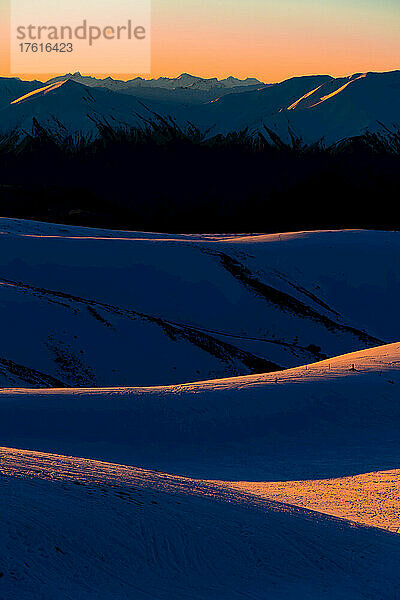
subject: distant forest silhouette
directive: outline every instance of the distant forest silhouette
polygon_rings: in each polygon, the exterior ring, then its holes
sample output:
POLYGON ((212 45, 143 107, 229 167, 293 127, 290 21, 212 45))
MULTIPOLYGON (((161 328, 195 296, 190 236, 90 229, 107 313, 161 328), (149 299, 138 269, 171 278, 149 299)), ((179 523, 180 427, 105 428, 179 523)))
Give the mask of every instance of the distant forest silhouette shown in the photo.
POLYGON ((68 135, 60 123, 56 129, 45 129, 35 120, 31 133, 14 132, 0 138, 0 216, 96 227, 167 232, 272 232, 321 229, 354 228, 399 229, 400 155, 400 131, 387 131, 381 134, 369 133, 327 147, 321 142, 309 146, 290 131, 288 143, 267 129, 256 134, 246 131, 213 137, 191 125, 181 128, 171 119, 155 115, 138 128, 116 127, 104 121, 96 123, 96 136, 68 135))

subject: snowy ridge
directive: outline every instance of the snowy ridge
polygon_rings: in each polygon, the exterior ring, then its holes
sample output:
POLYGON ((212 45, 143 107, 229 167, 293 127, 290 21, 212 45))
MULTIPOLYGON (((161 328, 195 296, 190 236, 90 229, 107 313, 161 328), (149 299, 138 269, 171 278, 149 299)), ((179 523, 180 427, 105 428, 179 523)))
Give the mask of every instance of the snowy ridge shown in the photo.
POLYGON ((365 595, 390 600, 398 585, 392 580, 400 555, 400 549, 397 537, 378 530, 352 526, 336 519, 268 501, 261 502, 252 496, 219 487, 118 466, 59 456, 29 453, 2 448, 1 455, 2 495, 0 501, 3 525, 0 531, 1 589, 7 598, 25 600, 35 597, 65 599, 73 597, 88 600, 92 598, 126 600, 155 598, 239 600, 245 594, 256 600, 263 600, 266 594, 278 600, 315 597, 363 599, 365 595))
POLYGON ((400 594, 397 566, 400 559, 399 515, 400 331, 398 327, 400 233, 355 230, 283 233, 270 235, 172 235, 75 227, 0 218, 0 304, 4 313, 0 350, 0 476, 2 484, 0 542, 0 597, 9 600, 171 600, 255 600, 374 599, 391 600, 400 594))
POLYGON ((242 81, 231 78, 221 81, 215 79, 205 80, 184 74, 175 79, 162 78, 151 82, 139 79, 121 83, 112 79, 98 80, 73 73, 48 81, 46 93, 30 94, 37 89, 38 82, 19 82, 18 86, 8 80, 0 80, 0 98, 8 99, 0 108, 0 131, 31 127, 33 118, 50 127, 60 122, 71 132, 95 132, 94 120, 108 120, 117 125, 137 125, 142 121, 136 115, 147 117, 150 113, 143 106, 159 114, 174 117, 181 126, 190 121, 204 131, 212 128, 212 133, 225 133, 249 128, 254 132, 266 126, 285 139, 289 128, 308 143, 322 139, 329 144, 370 131, 382 131, 382 125, 392 129, 400 125, 399 101, 400 97, 400 71, 382 73, 359 73, 336 79, 328 75, 296 77, 278 83, 263 85, 252 79, 242 81), (8 90, 15 87, 15 96, 10 98, 8 90), (17 101, 22 95, 24 103, 17 101))
POLYGON ((73 389, 59 390, 3 390, 0 394, 0 435, 5 445, 129 464, 202 479, 248 480, 267 481, 274 480, 331 477, 393 468, 400 456, 397 432, 400 409, 396 401, 400 379, 400 344, 392 344, 316 364, 274 374, 174 386, 150 388, 73 389), (376 444, 370 444, 372 434, 376 444))
POLYGON ((258 498, 271 500, 296 506, 347 519, 353 522, 372 527, 378 527, 396 533, 400 533, 400 504, 398 494, 400 486, 400 469, 394 469, 334 479, 281 482, 215 482, 225 487, 252 494, 258 498))
POLYGON ((389 270, 398 267, 394 257, 400 255, 399 233, 352 231, 263 235, 187 236, 107 231, 1 219, 0 298, 8 314, 0 347, 0 385, 7 387, 94 387, 163 385, 269 372, 301 365, 328 357, 375 346, 400 339, 400 332, 396 328, 396 280, 388 293, 389 270), (377 308, 373 313, 357 305, 357 298, 364 287, 377 308))
POLYGON ((205 89, 217 89, 254 86, 255 85, 262 85, 262 82, 254 78, 249 78, 241 80, 232 76, 225 79, 209 78, 207 79, 184 73, 174 78, 162 77, 155 79, 144 79, 139 77, 126 81, 115 80, 110 77, 103 79, 87 76, 83 76, 78 72, 74 73, 69 73, 63 76, 52 79, 48 83, 56 82, 62 79, 72 80, 79 83, 93 87, 104 87, 116 90, 123 90, 129 88, 149 88, 168 89, 173 90, 182 88, 205 89))
POLYGON ((61 87, 65 82, 64 80, 57 83, 47 85, 41 88, 32 91, 10 102, 11 105, 18 104, 25 101, 29 98, 37 98, 61 87))
MULTIPOLYGON (((354 521, 395 530, 397 515, 382 511, 382 494, 397 495, 399 484, 398 471, 354 478, 347 496, 342 496, 347 484, 342 480, 323 482, 260 483, 205 481, 125 465, 106 462, 2 447, 0 451, 0 472, 4 488, 0 502, 4 525, 0 532, 1 546, 8 549, 0 555, 3 572, 1 584, 6 597, 26 600, 41 594, 43 598, 93 598, 144 599, 149 597, 203 600, 211 596, 223 600, 242 598, 244 592, 257 600, 264 600, 266 592, 276 600, 320 596, 334 599, 340 597, 361 600, 366 594, 388 600, 399 590, 395 567, 400 557, 399 537, 372 527, 355 526, 354 521), (362 507, 367 498, 371 521, 362 507), (367 493, 363 490, 367 481, 373 482, 367 493), (378 513, 373 513, 371 502, 375 502, 378 513), (329 513, 346 519, 330 518, 329 513)), ((220 396, 212 398, 212 417, 201 389, 211 392, 211 383, 199 384, 185 397, 185 389, 170 388, 154 414, 150 406, 155 390, 144 390, 148 396, 143 406, 151 412, 153 422, 172 410, 167 420, 172 431, 178 418, 179 431, 194 434, 193 426, 181 421, 178 412, 183 409, 193 422, 205 419, 208 428, 207 447, 212 446, 212 436, 220 439, 228 463, 232 463, 230 436, 223 438, 218 430, 218 410, 232 426, 238 415, 234 389, 242 394, 241 432, 251 433, 237 455, 246 474, 258 453, 255 423, 249 420, 255 401, 248 389, 252 386, 263 386, 262 405, 271 404, 272 389, 286 390, 269 415, 275 429, 280 429, 278 413, 286 425, 303 409, 301 381, 282 371, 279 385, 262 376, 229 381, 229 411, 220 396)), ((382 402, 392 409, 390 419, 397 429, 398 417, 394 413, 396 394, 388 398, 386 389, 393 390, 399 385, 400 343, 331 360, 330 364, 309 365, 325 385, 312 391, 316 423, 323 427, 318 404, 326 411, 328 398, 333 395, 335 410, 340 410, 343 383, 347 402, 362 396, 372 426, 360 451, 365 462, 368 447, 379 462, 382 458, 371 445, 371 435, 383 413, 382 402), (344 376, 343 369, 350 364, 356 367, 344 376), (371 375, 379 378, 378 388, 371 375)), ((24 416, 30 419, 30 430, 40 434, 36 425, 44 421, 48 438, 34 443, 42 448, 59 444, 60 431, 54 417, 60 418, 76 439, 84 439, 78 425, 86 411, 84 399, 89 390, 41 391, 5 390, 0 398, 1 434, 3 440, 10 425, 9 408, 19 411, 19 432, 24 434, 24 416), (83 413, 75 416, 71 430, 60 395, 83 413), (44 395, 51 400, 42 414, 44 395), (50 431, 58 441, 48 439, 50 431)), ((116 398, 104 404, 101 399, 106 390, 92 390, 95 398, 89 413, 101 443, 95 453, 104 458, 113 415, 122 409, 116 398), (105 417, 102 425, 98 418, 101 413, 105 417)), ((285 450, 288 441, 280 432, 278 470, 287 462, 301 469, 302 454, 309 458, 293 428, 289 437, 295 447, 290 459, 285 450)), ((190 453, 190 446, 177 437, 175 429, 167 454, 160 446, 157 450, 174 472, 174 454, 190 453)), ((114 390, 124 401, 124 420, 133 442, 138 435, 127 422, 126 408, 135 406, 134 390, 114 390)), ((160 430, 155 434, 137 414, 136 418, 152 443, 166 437, 160 430)), ((359 443, 361 438, 353 422, 348 440, 359 443)), ((64 441, 64 452, 73 449, 79 454, 84 448, 64 441)), ((344 464, 335 441, 336 471, 344 464)), ((263 422, 264 450, 272 433, 263 422)), ((326 453, 324 432, 318 449, 311 454, 326 453)), ((217 455, 203 474, 210 476, 215 468, 217 455)), ((346 444, 346 433, 341 424, 339 435, 341 445, 346 444)), ((387 419, 384 439, 390 441, 391 431, 387 419)), ((273 453, 269 446, 269 455, 261 461, 265 468, 273 453)), ((205 453, 197 438, 196 455, 205 453)), ((213 395, 222 389, 221 382, 216 382, 213 395)), ((86 424, 86 440, 92 435, 86 424)), ((317 385, 315 377, 306 386, 317 385)), ((118 426, 119 439, 125 427, 118 426)), ((340 424, 330 421, 331 430, 340 424)), ((305 419, 314 413, 305 411, 305 419)))

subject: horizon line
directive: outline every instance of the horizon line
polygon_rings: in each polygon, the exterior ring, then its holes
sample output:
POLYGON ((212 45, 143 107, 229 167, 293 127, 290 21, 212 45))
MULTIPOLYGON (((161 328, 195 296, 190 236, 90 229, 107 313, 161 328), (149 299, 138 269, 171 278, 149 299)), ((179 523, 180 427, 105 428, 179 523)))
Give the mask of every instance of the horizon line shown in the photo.
POLYGON ((243 82, 249 79, 256 79, 260 84, 267 85, 272 85, 282 83, 296 78, 325 76, 333 79, 348 78, 360 73, 377 74, 394 73, 400 71, 400 69, 387 69, 389 70, 378 71, 374 70, 368 71, 357 71, 337 76, 336 77, 328 73, 306 73, 303 75, 294 75, 280 80, 267 82, 260 79, 256 76, 248 76, 243 78, 233 75, 208 77, 199 75, 194 75, 186 71, 176 75, 161 75, 153 77, 148 77, 141 75, 129 75, 110 73, 112 74, 98 74, 82 73, 78 71, 71 73, 42 74, 39 78, 37 75, 29 76, 31 74, 9 75, 0 75, 0 79, 15 79, 23 81, 36 81, 45 83, 58 77, 67 77, 71 78, 74 76, 89 77, 98 81, 102 81, 110 79, 116 82, 120 81, 125 83, 139 79, 143 81, 157 81, 161 79, 166 79, 170 80, 177 79, 185 75, 202 80, 216 80, 219 82, 231 78, 237 79, 239 81, 243 82))

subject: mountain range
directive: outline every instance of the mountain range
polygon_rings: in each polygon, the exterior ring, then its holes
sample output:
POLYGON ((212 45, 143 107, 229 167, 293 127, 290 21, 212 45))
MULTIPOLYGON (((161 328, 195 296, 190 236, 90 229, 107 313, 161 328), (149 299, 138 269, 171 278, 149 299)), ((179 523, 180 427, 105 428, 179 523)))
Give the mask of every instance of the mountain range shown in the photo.
POLYGON ((67 79, 75 81, 91 87, 103 87, 117 91, 128 90, 134 88, 154 88, 172 90, 186 89, 201 90, 210 90, 215 89, 222 90, 226 89, 230 90, 239 87, 247 87, 264 85, 262 82, 254 78, 249 78, 241 80, 232 76, 225 79, 219 80, 216 78, 203 78, 184 73, 175 78, 160 77, 160 78, 147 80, 140 77, 125 81, 119 80, 115 80, 110 77, 99 79, 89 76, 83 76, 78 72, 63 75, 52 79, 47 83, 51 83, 67 79))
POLYGON ((163 78, 148 80, 137 78, 126 82, 110 79, 97 79, 74 73, 53 79, 45 84, 4 78, 0 80, 0 131, 5 132, 14 129, 30 129, 34 117, 46 126, 61 122, 69 131, 93 132, 96 120, 106 119, 116 124, 136 125, 152 112, 173 117, 180 125, 190 122, 203 130, 210 130, 211 134, 242 130, 246 128, 256 132, 266 126, 285 138, 290 130, 308 142, 323 140, 327 143, 334 143, 344 138, 360 135, 366 131, 381 131, 385 127, 392 129, 400 126, 400 71, 380 73, 359 73, 346 77, 336 78, 326 75, 297 77, 275 84, 264 84, 255 79, 238 80, 232 77, 222 80, 201 78, 186 74, 171 79, 163 78))

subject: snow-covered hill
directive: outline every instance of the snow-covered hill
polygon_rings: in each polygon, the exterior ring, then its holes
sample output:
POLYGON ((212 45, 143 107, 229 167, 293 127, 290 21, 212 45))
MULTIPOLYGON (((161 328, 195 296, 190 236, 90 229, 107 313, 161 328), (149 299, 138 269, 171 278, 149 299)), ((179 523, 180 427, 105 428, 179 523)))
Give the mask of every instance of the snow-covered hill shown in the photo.
POLYGON ((398 492, 400 488, 400 469, 394 469, 383 471, 377 471, 339 478, 277 482, 216 482, 220 485, 253 494, 259 497, 305 508, 345 519, 372 527, 377 527, 400 534, 400 500, 398 492))
POLYGON ((400 481, 398 466, 400 461, 399 422, 400 351, 398 315, 400 235, 396 232, 330 231, 259 235, 180 235, 100 230, 9 219, 0 219, 0 307, 3 316, 0 343, 1 384, 11 387, 0 390, 0 597, 9 600, 93 600, 187 600, 270 600, 367 600, 393 600, 400 592, 397 570, 400 554, 398 501, 400 481))
POLYGON ((226 96, 213 103, 210 109, 210 114, 205 113, 201 116, 206 120, 212 116, 218 130, 224 131, 239 130, 249 126, 255 130, 265 125, 286 138, 289 128, 309 143, 324 138, 327 143, 333 143, 342 139, 362 134, 367 130, 374 131, 382 131, 382 124, 392 129, 400 127, 400 113, 398 108, 400 99, 400 71, 393 72, 356 74, 345 78, 335 79, 329 76, 307 77, 296 78, 255 91, 251 91, 239 96, 226 96))
MULTIPOLYGON (((0 473, 2 481, 0 543, 0 592, 9 600, 68 598, 133 600, 155 598, 238 600, 244 595, 261 600, 267 595, 275 600, 327 598, 392 600, 400 590, 396 567, 400 557, 400 536, 347 520, 366 522, 361 502, 368 503, 374 521, 390 530, 398 521, 398 514, 382 513, 382 491, 388 493, 385 473, 373 475, 373 494, 339 495, 345 481, 304 482, 294 499, 291 495, 294 483, 279 484, 278 503, 274 499, 274 484, 248 484, 253 479, 337 475, 398 463, 400 456, 398 437, 399 412, 397 387, 400 383, 400 344, 394 344, 271 375, 246 377, 166 388, 99 390, 6 390, 0 394, 0 436, 4 444, 37 449, 42 452, 0 448, 0 473), (241 482, 201 481, 161 472, 165 466, 172 473, 200 474, 206 479, 245 479, 241 482), (125 465, 134 463, 158 469, 152 471, 125 465), (321 491, 317 504, 312 501, 315 486, 321 491), (342 514, 345 520, 329 517, 324 511, 342 514), (75 457, 81 456, 94 456, 102 462, 75 457), (317 513, 292 504, 312 507, 317 513), (336 493, 340 499, 331 507, 336 493)), ((398 486, 391 484, 392 508, 397 507, 398 486)))
POLYGON ((400 113, 398 109, 400 101, 400 71, 387 73, 371 73, 359 74, 323 87, 307 99, 306 103, 300 103, 292 113, 290 120, 294 129, 302 134, 305 140, 325 137, 329 143, 368 131, 383 131, 382 124, 390 129, 400 129, 400 113))
POLYGON ((396 232, 347 231, 248 236, 168 235, 96 230, 6 219, 0 219, 0 303, 8 318, 3 323, 0 344, 0 381, 2 386, 122 386, 167 384, 270 371, 299 365, 400 339, 397 315, 397 301, 400 283, 400 234, 396 232))
POLYGON ((262 502, 251 496, 209 484, 131 468, 66 457, 3 449, 0 453, 1 496, 0 557, 1 570, 0 594, 8 600, 68 600, 72 598, 82 600, 176 600, 240 600, 245 597, 255 600, 309 600, 317 598, 362 600, 369 598, 392 600, 399 592, 397 566, 400 559, 400 537, 377 529, 358 527, 337 519, 269 501, 262 502))
MULTIPOLYGON (((30 130, 34 118, 43 125, 57 127, 60 123, 67 131, 76 132, 94 132, 96 120, 106 120, 115 125, 136 125, 139 121, 137 114, 142 114, 148 117, 150 113, 133 97, 116 93, 106 89, 90 88, 72 81, 67 80, 42 86, 15 98, 7 105, 0 108, 0 128, 4 131, 17 129, 30 130)), ((152 108, 160 108, 155 104, 152 108)))
POLYGON ((18 78, 8 78, 0 77, 0 108, 8 105, 14 100, 26 94, 44 86, 40 81, 23 81, 18 78))
POLYGON ((221 479, 231 481, 275 481, 335 477, 397 467, 400 461, 399 424, 400 347, 397 343, 282 372, 164 387, 140 388, 41 390, 4 390, 0 392, 0 437, 4 446, 87 457, 206 479, 221 479))
POLYGON ((0 112, 0 131, 6 131, 15 127, 29 127, 34 117, 47 124, 55 118, 71 131, 94 131, 94 124, 88 115, 132 125, 137 123, 136 113, 148 114, 140 103, 144 101, 149 108, 161 114, 174 116, 181 125, 189 121, 202 129, 225 133, 246 128, 256 131, 265 125, 284 137, 288 135, 289 128, 308 142, 324 139, 328 144, 369 131, 381 131, 383 126, 395 128, 400 126, 400 71, 382 73, 358 73, 345 78, 334 78, 327 75, 298 77, 280 83, 265 85, 251 79, 242 81, 231 78, 220 81, 215 79, 205 80, 184 74, 175 79, 162 78, 148 81, 139 78, 126 82, 115 81, 110 78, 99 80, 76 73, 53 79, 46 85, 63 84, 44 93, 45 89, 31 96, 23 103, 8 104, 19 97, 37 88, 38 82, 21 82, 16 88, 15 80, 0 81, 0 98, 4 98, 0 112), (14 81, 11 94, 9 81, 14 81))
POLYGON ((316 88, 334 80, 329 76, 322 75, 292 78, 282 82, 255 90, 250 90, 239 96, 233 95, 224 96, 208 105, 199 116, 199 119, 209 120, 216 124, 216 128, 221 131, 241 130, 247 127, 256 129, 264 124, 277 130, 282 129, 286 119, 286 129, 281 133, 286 134, 288 118, 292 116, 291 112, 281 117, 280 113, 293 104, 300 98, 316 88))

